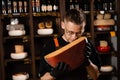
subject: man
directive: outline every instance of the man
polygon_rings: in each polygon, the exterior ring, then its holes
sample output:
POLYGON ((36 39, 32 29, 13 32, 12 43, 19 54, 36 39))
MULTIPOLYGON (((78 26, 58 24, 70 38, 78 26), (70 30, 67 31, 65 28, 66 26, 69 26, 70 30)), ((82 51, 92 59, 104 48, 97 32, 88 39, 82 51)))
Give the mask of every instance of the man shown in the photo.
MULTIPOLYGON (((87 44, 85 52, 86 58, 83 64, 81 65, 76 69, 72 70, 73 71, 68 70, 69 65, 63 62, 58 63, 58 65, 54 68, 47 64, 48 63, 44 60, 44 56, 49 53, 56 50, 56 48, 55 43, 53 39, 52 39, 44 46, 46 47, 42 50, 44 50, 41 56, 40 65, 40 79, 43 80, 88 80, 88 73, 90 77, 94 79, 92 80, 97 80, 98 74, 99 74, 100 62, 99 57, 94 47, 90 41, 88 40, 87 39, 87 44)), ((82 36, 86 22, 85 16, 83 12, 81 11, 83 10, 80 10, 72 9, 68 11, 64 17, 63 21, 61 22, 61 26, 64 31, 63 35, 58 37, 57 40, 58 38, 59 47, 65 46, 66 45, 82 36)))

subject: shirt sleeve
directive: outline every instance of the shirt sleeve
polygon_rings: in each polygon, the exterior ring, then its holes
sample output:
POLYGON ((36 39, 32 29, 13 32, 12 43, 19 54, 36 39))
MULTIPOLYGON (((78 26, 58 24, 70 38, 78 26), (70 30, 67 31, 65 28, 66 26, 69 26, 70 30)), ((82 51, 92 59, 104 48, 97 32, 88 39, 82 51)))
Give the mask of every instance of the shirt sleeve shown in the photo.
POLYGON ((43 76, 45 73, 50 71, 51 67, 49 64, 48 65, 44 58, 45 55, 49 54, 49 53, 54 51, 55 49, 55 47, 54 42, 52 37, 51 40, 50 38, 48 42, 47 40, 47 43, 43 45, 43 48, 40 56, 40 60, 39 71, 39 76, 43 76))
POLYGON ((98 67, 99 70, 101 66, 101 64, 100 57, 95 47, 89 39, 88 42, 90 45, 92 51, 90 52, 92 53, 86 56, 89 56, 89 58, 92 62, 94 64, 98 67))

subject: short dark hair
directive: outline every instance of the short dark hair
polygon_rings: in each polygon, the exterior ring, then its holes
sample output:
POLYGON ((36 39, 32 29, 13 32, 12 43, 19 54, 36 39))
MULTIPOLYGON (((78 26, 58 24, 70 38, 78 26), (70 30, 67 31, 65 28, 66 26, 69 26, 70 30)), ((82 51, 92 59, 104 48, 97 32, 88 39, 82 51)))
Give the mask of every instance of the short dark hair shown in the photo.
POLYGON ((63 19, 67 21, 70 21, 76 24, 83 24, 81 23, 86 22, 86 17, 83 11, 82 10, 82 9, 79 10, 75 9, 71 9, 67 11, 63 19))

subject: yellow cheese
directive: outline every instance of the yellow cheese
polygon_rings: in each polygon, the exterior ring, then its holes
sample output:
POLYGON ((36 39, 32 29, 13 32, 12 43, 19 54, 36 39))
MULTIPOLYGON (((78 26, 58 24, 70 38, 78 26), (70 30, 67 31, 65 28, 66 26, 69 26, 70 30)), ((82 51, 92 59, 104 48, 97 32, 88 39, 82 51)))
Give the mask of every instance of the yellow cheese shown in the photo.
POLYGON ((116 36, 116 35, 115 31, 111 31, 110 33, 111 37, 116 36))
POLYGON ((100 46, 103 47, 109 46, 108 45, 107 41, 103 40, 100 41, 100 46))
POLYGON ((95 26, 98 26, 103 25, 101 26, 108 25, 114 25, 115 23, 116 22, 112 19, 107 19, 109 20, 95 20, 94 23, 95 26))

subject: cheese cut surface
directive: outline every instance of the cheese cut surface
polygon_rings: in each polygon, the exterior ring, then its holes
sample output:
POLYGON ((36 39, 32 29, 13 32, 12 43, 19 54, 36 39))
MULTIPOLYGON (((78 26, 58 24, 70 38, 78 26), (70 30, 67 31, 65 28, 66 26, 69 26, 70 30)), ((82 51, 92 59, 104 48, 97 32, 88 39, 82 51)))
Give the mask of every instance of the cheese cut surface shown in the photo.
POLYGON ((80 37, 80 38, 76 40, 61 48, 55 51, 48 54, 44 57, 47 63, 53 67, 55 67, 56 66, 58 62, 64 62, 69 65, 71 70, 76 68, 80 66, 84 61, 85 57, 84 54, 86 42, 86 37, 80 37))

